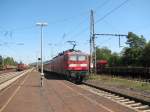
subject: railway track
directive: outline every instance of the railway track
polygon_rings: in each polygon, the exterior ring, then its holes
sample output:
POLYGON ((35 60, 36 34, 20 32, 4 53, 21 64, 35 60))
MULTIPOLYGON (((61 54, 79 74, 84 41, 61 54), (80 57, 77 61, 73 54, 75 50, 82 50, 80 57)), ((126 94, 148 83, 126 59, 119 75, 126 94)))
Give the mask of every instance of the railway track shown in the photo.
POLYGON ((31 70, 27 70, 19 72, 15 72, 5 73, 0 75, 0 92, 2 90, 9 85, 15 81, 19 78, 26 74, 28 72, 32 70, 31 68, 31 70))
POLYGON ((23 72, 9 72, 11 73, 7 73, 0 75, 0 84, 1 84, 17 76, 23 72))
POLYGON ((81 84, 83 85, 77 85, 80 87, 83 89, 84 89, 91 92, 92 93, 97 94, 95 95, 101 96, 110 100, 114 102, 119 103, 119 104, 131 109, 137 112, 150 112, 150 106, 149 104, 150 102, 146 102, 140 101, 136 99, 123 95, 119 94, 109 90, 101 89, 92 85, 85 83, 81 84))

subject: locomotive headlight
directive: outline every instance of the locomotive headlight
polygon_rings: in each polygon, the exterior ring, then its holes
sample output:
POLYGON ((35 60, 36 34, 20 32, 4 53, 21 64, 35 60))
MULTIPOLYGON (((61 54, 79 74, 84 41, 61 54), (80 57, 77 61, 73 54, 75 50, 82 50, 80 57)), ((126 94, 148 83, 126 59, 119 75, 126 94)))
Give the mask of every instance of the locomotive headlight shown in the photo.
POLYGON ((85 64, 80 64, 81 67, 87 67, 89 65, 85 64))
POLYGON ((76 64, 69 64, 69 67, 76 67, 78 65, 76 64))

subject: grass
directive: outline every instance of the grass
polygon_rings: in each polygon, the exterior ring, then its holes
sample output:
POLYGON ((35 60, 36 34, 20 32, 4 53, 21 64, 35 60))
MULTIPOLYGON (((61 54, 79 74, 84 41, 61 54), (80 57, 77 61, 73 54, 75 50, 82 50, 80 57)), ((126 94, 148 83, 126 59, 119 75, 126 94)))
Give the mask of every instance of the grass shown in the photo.
POLYGON ((99 82, 109 86, 114 86, 126 88, 135 89, 139 90, 146 91, 150 92, 150 83, 140 82, 139 81, 124 79, 126 78, 115 77, 104 75, 90 75, 89 78, 89 80, 92 80, 101 81, 99 82))

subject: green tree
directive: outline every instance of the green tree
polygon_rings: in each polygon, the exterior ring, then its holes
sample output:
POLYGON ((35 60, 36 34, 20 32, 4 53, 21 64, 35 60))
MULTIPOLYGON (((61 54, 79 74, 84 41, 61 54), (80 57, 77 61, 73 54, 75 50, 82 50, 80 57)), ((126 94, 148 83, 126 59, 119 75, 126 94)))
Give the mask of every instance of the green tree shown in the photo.
POLYGON ((150 67, 150 40, 145 46, 143 50, 142 57, 141 55, 141 59, 143 66, 145 66, 150 67))
POLYGON ((144 37, 142 36, 144 35, 139 36, 131 32, 129 32, 127 38, 127 42, 125 43, 129 45, 129 48, 144 48, 144 47, 146 43, 146 41, 144 37))
POLYGON ((120 55, 117 53, 112 53, 111 50, 106 47, 101 48, 97 48, 96 51, 97 56, 97 60, 101 60, 103 59, 108 61, 110 66, 142 66, 140 65, 150 66, 150 42, 146 44, 146 40, 145 39, 142 35, 140 36, 137 35, 131 32, 129 32, 127 38, 127 42, 125 43, 129 45, 129 46, 124 48, 121 53, 121 55, 120 55))
POLYGON ((107 60, 109 64, 109 66, 118 66, 122 64, 121 55, 120 57, 118 53, 112 53, 111 50, 106 47, 102 47, 104 48, 97 48, 97 53, 96 51, 97 56, 97 60, 107 60))
POLYGON ((110 58, 109 59, 109 65, 112 66, 120 66, 122 64, 122 60, 121 55, 120 57, 118 53, 112 53, 110 58))
POLYGON ((4 58, 4 65, 16 65, 16 63, 12 57, 8 57, 4 58))
POLYGON ((96 50, 97 60, 103 60, 101 59, 108 60, 109 60, 109 59, 111 56, 111 50, 106 47, 100 48, 97 47, 96 50))
POLYGON ((125 65, 130 65, 137 66, 141 65, 141 60, 142 52, 146 43, 146 41, 144 37, 143 36, 139 36, 131 32, 129 32, 127 37, 127 41, 126 43, 130 46, 123 49, 123 56, 122 58, 125 65))

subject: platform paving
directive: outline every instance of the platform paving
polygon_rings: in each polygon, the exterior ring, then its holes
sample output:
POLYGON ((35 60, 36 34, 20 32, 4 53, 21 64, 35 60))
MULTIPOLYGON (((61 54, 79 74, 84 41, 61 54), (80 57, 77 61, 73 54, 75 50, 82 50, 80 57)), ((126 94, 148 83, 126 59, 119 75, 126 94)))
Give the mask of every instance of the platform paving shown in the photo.
POLYGON ((20 80, 16 81, 13 85, 0 93, 0 112, 134 112, 134 111, 121 106, 103 98, 102 98, 91 93, 63 79, 51 76, 46 77, 44 80, 44 85, 42 88, 40 85, 40 73, 37 72, 33 70, 33 71, 23 76, 20 80))

